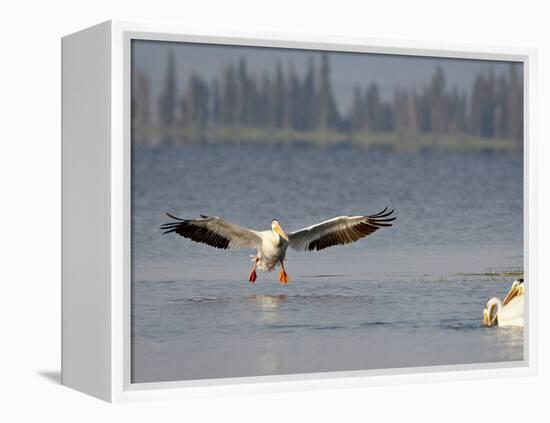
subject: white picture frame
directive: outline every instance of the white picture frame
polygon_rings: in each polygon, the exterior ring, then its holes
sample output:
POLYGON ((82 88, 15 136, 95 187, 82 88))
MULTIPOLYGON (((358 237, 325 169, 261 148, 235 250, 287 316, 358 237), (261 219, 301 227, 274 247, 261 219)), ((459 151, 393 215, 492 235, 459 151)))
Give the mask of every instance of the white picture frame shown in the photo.
POLYGON ((185 27, 109 21, 64 37, 62 41, 62 153, 63 165, 62 188, 62 384, 110 402, 225 394, 250 393, 426 382, 531 375, 536 373, 536 306, 537 284, 535 244, 536 211, 535 196, 536 170, 534 161, 536 144, 531 131, 535 117, 535 93, 536 51, 532 49, 409 41, 292 34, 203 30, 185 27), (240 45, 475 59, 518 61, 524 64, 524 216, 525 276, 529 282, 523 362, 514 362, 355 371, 137 384, 130 383, 130 43, 131 39, 141 39, 240 45))

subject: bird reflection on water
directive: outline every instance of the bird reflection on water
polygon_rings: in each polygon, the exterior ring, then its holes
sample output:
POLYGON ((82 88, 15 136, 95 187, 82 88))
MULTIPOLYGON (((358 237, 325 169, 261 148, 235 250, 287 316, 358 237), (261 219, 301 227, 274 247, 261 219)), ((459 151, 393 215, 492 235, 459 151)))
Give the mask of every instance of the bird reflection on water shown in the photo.
MULTIPOLYGON (((250 301, 256 304, 260 314, 260 320, 262 324, 273 325, 280 323, 281 319, 280 307, 287 301, 288 295, 284 294, 274 295, 258 295, 254 294, 247 297, 250 301)), ((264 337, 261 342, 260 349, 260 353, 258 356, 258 364, 264 373, 276 373, 280 372, 283 366, 282 360, 280 340, 264 337)))
POLYGON ((279 315, 278 311, 280 307, 288 298, 288 294, 270 295, 259 295, 253 294, 248 297, 249 300, 257 304, 259 307, 262 322, 274 322, 279 320, 279 315))

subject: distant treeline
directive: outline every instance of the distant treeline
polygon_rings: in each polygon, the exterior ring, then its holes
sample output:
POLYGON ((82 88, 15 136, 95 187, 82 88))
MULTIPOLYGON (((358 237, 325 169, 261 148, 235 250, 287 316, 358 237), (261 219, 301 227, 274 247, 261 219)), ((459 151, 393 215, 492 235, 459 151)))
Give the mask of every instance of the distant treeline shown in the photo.
MULTIPOLYGON (((174 54, 169 54, 162 92, 154 99, 151 94, 151 83, 142 72, 136 71, 132 80, 132 123, 136 141, 146 140, 148 136, 162 137, 167 134, 179 134, 184 138, 193 137, 195 142, 210 138, 222 138, 242 131, 260 138, 263 131, 266 141, 273 132, 291 134, 293 139, 317 139, 307 134, 332 134, 336 139, 361 138, 358 134, 380 136, 384 134, 399 134, 441 136, 448 139, 453 136, 479 139, 514 140, 513 145, 520 146, 523 134, 523 85, 517 67, 511 63, 508 71, 496 75, 492 70, 478 74, 468 92, 447 86, 444 72, 440 67, 436 67, 429 83, 421 89, 396 88, 388 100, 382 98, 378 84, 355 87, 351 107, 345 111, 340 110, 335 100, 331 83, 329 55, 323 54, 319 64, 312 57, 303 76, 298 76, 291 67, 285 70, 279 63, 272 74, 265 73, 260 76, 249 73, 245 59, 241 58, 237 63, 228 65, 219 77, 207 80, 196 74, 191 74, 185 87, 178 87, 174 54)), ((406 142, 407 137, 401 137, 402 142, 406 142)))

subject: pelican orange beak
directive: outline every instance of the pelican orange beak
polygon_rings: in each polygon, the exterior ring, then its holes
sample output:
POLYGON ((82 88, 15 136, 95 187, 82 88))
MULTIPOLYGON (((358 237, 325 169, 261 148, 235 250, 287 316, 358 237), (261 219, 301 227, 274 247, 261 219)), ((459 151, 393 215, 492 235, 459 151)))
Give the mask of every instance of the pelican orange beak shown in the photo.
POLYGON ((288 242, 289 240, 288 236, 282 228, 278 223, 275 223, 274 228, 275 231, 283 238, 288 242))
POLYGON ((519 293, 520 289, 518 284, 515 281, 510 290, 504 299, 502 303, 505 305, 515 296, 519 293))

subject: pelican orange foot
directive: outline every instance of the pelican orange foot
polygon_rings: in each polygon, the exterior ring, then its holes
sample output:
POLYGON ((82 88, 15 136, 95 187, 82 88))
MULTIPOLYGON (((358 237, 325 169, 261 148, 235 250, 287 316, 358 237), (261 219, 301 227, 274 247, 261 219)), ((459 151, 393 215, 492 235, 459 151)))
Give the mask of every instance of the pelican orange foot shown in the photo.
POLYGON ((249 282, 253 284, 257 279, 256 267, 258 262, 257 258, 254 263, 254 265, 252 270, 249 276, 249 282))
POLYGON ((279 276, 279 280, 281 283, 282 284, 288 284, 289 280, 289 277, 284 267, 283 261, 281 260, 280 262, 281 266, 281 270, 279 276))

